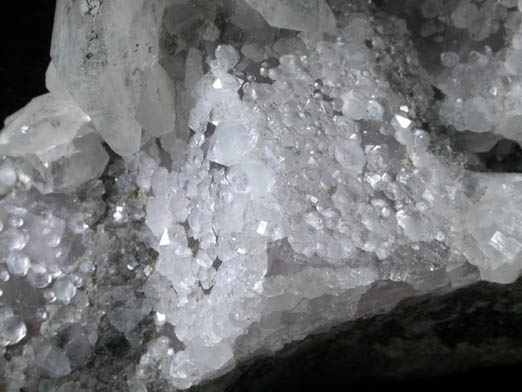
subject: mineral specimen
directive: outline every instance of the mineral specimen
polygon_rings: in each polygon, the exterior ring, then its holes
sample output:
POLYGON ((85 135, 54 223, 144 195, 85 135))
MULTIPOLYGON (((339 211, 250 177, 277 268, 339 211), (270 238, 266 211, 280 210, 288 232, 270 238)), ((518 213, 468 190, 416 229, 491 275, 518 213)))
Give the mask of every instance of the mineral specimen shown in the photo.
POLYGON ((185 389, 230 370, 236 363, 372 311, 364 295, 382 281, 402 282, 410 295, 466 285, 481 279, 503 283, 514 282, 522 269, 522 174, 489 172, 479 153, 495 154, 500 162, 522 141, 520 42, 522 15, 514 2, 489 0, 384 2, 327 0, 125 0, 58 0, 47 85, 50 92, 7 119, 0 140, 0 269, 0 371, 8 390, 50 390, 73 388, 141 391, 185 389), (108 166, 108 147, 115 153, 108 166))

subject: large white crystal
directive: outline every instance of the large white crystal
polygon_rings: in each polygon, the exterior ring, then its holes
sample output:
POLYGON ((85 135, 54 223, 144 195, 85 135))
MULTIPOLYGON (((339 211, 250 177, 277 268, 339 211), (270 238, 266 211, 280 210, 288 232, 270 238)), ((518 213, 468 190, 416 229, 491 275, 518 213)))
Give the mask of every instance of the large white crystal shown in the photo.
POLYGON ((90 119, 74 102, 58 98, 51 94, 46 94, 32 100, 26 107, 6 119, 4 129, 0 135, 0 155, 5 155, 17 157, 33 154, 43 153, 52 149, 59 145, 66 145, 74 139, 80 130, 90 119))
POLYGON ((522 270, 522 226, 519 222, 522 218, 518 205, 521 197, 522 183, 522 176, 518 175, 495 174, 490 175, 475 175, 474 180, 478 189, 486 189, 478 201, 470 210, 467 216, 467 228, 473 237, 477 240, 483 256, 476 259, 482 275, 486 279, 501 282, 513 282, 522 270))
MULTIPOLYGON (((138 106, 143 112, 151 99, 161 100, 163 106, 170 108, 170 100, 164 95, 154 97, 154 85, 163 82, 154 79, 154 70, 149 70, 157 63, 159 52, 159 31, 164 10, 166 4, 165 0, 124 0, 93 2, 66 0, 57 0, 51 55, 53 63, 60 80, 82 109, 89 114, 96 128, 114 151, 122 155, 130 154, 138 151, 140 147, 142 127, 136 118, 138 106), (142 84, 146 86, 142 96, 142 84)), ((157 128, 162 129, 163 124, 151 125, 147 122, 151 133, 157 133, 157 128)), ((141 112, 140 116, 145 122, 148 114, 141 112)), ((165 86, 166 91, 171 91, 165 86)))
MULTIPOLYGON (((102 142, 89 122, 90 118, 72 101, 66 96, 57 98, 53 92, 34 99, 25 107, 6 119, 6 126, 0 135, 0 155, 16 157, 26 157, 26 164, 20 175, 30 177, 33 183, 43 193, 67 191, 101 175, 110 158, 101 143, 102 142)), ((19 175, 14 171, 5 174, 19 175)))
POLYGON ((271 26, 281 28, 309 32, 320 31, 320 32, 333 30, 336 26, 336 18, 331 10, 325 0, 246 0, 249 5, 260 13, 267 21, 271 26))
MULTIPOLYGON (((433 40, 438 33, 448 39, 453 39, 456 45, 461 47, 460 52, 448 51, 441 51, 440 56, 441 65, 447 69, 434 71, 431 75, 437 86, 445 95, 440 111, 440 116, 443 122, 459 131, 470 131, 479 133, 490 132, 521 143, 522 139, 518 118, 522 112, 522 108, 517 98, 520 94, 522 75, 520 43, 521 30, 520 25, 516 20, 518 12, 510 12, 511 2, 483 2, 472 0, 464 0, 445 8, 442 1, 434 2, 443 10, 436 19, 437 23, 442 23, 430 34, 426 34, 426 40, 433 40), (467 46, 466 40, 484 43, 487 39, 498 35, 498 26, 494 15, 504 15, 506 32, 505 47, 500 53, 487 44, 475 49, 467 46), (507 84, 503 84, 507 77, 511 81, 507 84)), ((438 26, 430 19, 423 26, 438 26)))
POLYGON ((83 129, 86 134, 80 136, 75 139, 68 145, 64 146, 60 146, 46 153, 36 155, 27 159, 31 166, 32 170, 28 170, 26 174, 31 175, 35 186, 43 193, 58 192, 67 191, 98 177, 102 174, 109 160, 109 156, 102 144, 101 138, 90 126, 83 129))
POLYGON ((243 157, 254 149, 257 142, 258 135, 256 130, 238 120, 231 119, 221 123, 217 127, 213 136, 210 142, 209 156, 209 160, 225 166, 231 166, 240 162, 243 157))
POLYGON ((174 131, 176 117, 175 112, 175 89, 174 84, 164 69, 158 63, 144 73, 144 85, 140 99, 140 103, 137 109, 136 118, 145 131, 153 136, 158 137, 174 131))

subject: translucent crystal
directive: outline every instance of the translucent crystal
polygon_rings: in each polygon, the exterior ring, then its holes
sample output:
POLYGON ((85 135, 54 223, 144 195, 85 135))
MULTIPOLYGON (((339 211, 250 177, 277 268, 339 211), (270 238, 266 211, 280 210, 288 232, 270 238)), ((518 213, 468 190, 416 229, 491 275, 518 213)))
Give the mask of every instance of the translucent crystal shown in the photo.
POLYGON ((344 102, 342 110, 344 115, 355 120, 360 120, 369 118, 369 112, 368 114, 369 104, 369 100, 362 92, 351 90, 342 97, 344 102))
POLYGON ((8 229, 0 233, 0 244, 2 248, 0 252, 8 250, 11 251, 19 251, 24 249, 29 239, 29 237, 26 231, 15 229, 8 229))
POLYGON ((46 268, 41 265, 37 264, 32 264, 28 274, 28 279, 30 283, 33 287, 40 288, 45 288, 50 284, 52 280, 52 276, 47 272, 46 268))
POLYGON ((53 285, 53 290, 56 296, 57 300, 63 303, 68 304, 75 295, 77 290, 71 280, 67 277, 63 277, 56 280, 53 285))
POLYGON ((522 250, 522 243, 511 237, 504 235, 501 231, 496 231, 491 238, 489 242, 492 247, 504 255, 508 260, 512 260, 520 254, 522 250))
POLYGON ((9 272, 14 275, 23 276, 27 275, 28 271, 31 266, 31 262, 28 256, 27 256, 21 252, 17 251, 12 251, 9 255, 6 262, 8 267, 9 272))
POLYGON ((216 49, 216 58, 219 62, 222 67, 227 71, 232 69, 236 65, 239 60, 239 56, 236 50, 232 46, 228 45, 219 45, 216 49))
POLYGON ((63 348, 71 366, 74 368, 85 366, 90 360, 93 353, 93 348, 89 341, 84 329, 79 323, 64 324, 59 330, 57 334, 59 337, 61 346, 63 348))
POLYGON ((16 169, 12 162, 8 161, 3 161, 5 162, 0 163, 0 195, 3 195, 9 192, 10 189, 15 185, 18 178, 17 170, 16 169))
POLYGON ((228 173, 227 177, 238 193, 249 193, 254 195, 270 191, 275 182, 274 174, 271 169, 261 162, 260 161, 248 160, 239 165, 233 166, 228 173))
POLYGON ((40 321, 44 321, 47 319, 48 315, 45 309, 41 308, 37 310, 35 314, 37 320, 40 321))
POLYGON ((33 339, 31 343, 34 351, 37 366, 45 372, 51 377, 62 377, 67 375, 72 371, 70 362, 65 352, 50 341, 42 338, 36 338, 38 339, 33 339))
POLYGON ((5 267, 0 267, 0 282, 6 282, 10 279, 10 275, 7 269, 3 268, 5 267))
POLYGON ((337 160, 341 165, 345 169, 356 174, 360 173, 366 162, 366 159, 363 151, 359 143, 356 142, 343 140, 338 142, 335 147, 335 156, 337 160))
POLYGON ((38 155, 30 159, 31 165, 34 171, 30 172, 34 177, 34 184, 42 193, 59 192, 67 191, 92 179, 99 177, 103 172, 109 160, 109 156, 101 143, 100 137, 96 134, 88 130, 86 135, 78 137, 71 142, 69 146, 60 147, 38 155))
POLYGON ((514 74, 522 74, 522 50, 518 49, 510 52, 506 60, 506 66, 509 71, 514 74))
POLYGON ((25 323, 19 317, 12 314, 10 315, 0 309, 0 346, 6 347, 17 343, 24 339, 27 333, 27 329, 25 323))
POLYGON ((52 149, 59 145, 66 145, 72 141, 84 125, 89 122, 89 117, 73 102, 59 99, 50 94, 46 94, 31 101, 27 106, 11 116, 6 122, 6 126, 0 135, 0 155, 19 156, 42 153, 52 149))
POLYGON ((209 160, 225 166, 231 166, 240 162, 243 157, 253 150, 257 142, 258 135, 256 131, 237 120, 230 120, 220 123, 217 127, 211 140, 211 144, 208 155, 209 160))
POLYGON ((469 0, 465 0, 460 2, 459 6, 453 11, 452 18, 454 23, 457 28, 466 28, 472 24, 479 15, 479 11, 477 5, 469 0))
MULTIPOLYGON (((140 88, 143 82, 143 75, 141 71, 146 71, 158 61, 160 21, 166 5, 164 0, 140 0, 129 2, 122 0, 112 1, 97 7, 88 7, 89 12, 82 11, 81 2, 70 0, 59 0, 57 3, 51 55, 59 79, 83 110, 90 115, 95 126, 112 149, 123 156, 139 150, 141 138, 141 127, 135 117, 141 94, 140 88)), ((149 89, 155 83, 161 83, 154 81, 149 83, 149 89)))
POLYGON ((303 31, 328 31, 334 29, 336 25, 336 19, 325 0, 285 0, 281 1, 271 0, 264 1, 246 0, 249 5, 260 13, 267 21, 271 26, 281 28, 303 31))
POLYGON ((110 291, 106 297, 109 300, 116 305, 107 316, 111 324, 119 331, 124 332, 128 332, 135 328, 151 310, 151 306, 150 302, 142 299, 137 299, 136 297, 128 287, 123 286, 121 287, 117 287, 110 291))
POLYGON ((158 137, 164 134, 173 132, 176 118, 174 96, 175 98, 175 88, 174 84, 163 68, 157 64, 145 72, 144 77, 144 84, 140 99, 140 103, 137 109, 136 117, 143 129, 153 136, 158 137))

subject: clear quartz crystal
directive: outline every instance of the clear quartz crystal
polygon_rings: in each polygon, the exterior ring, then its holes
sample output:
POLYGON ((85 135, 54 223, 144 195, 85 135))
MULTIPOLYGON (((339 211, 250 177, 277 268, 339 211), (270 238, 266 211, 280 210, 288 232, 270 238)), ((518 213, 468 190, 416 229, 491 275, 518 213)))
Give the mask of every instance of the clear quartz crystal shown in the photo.
POLYGON ((124 156, 139 150, 142 130, 136 116, 140 95, 139 87, 158 58, 159 40, 155 39, 159 34, 160 21, 166 4, 164 0, 148 0, 99 2, 99 7, 87 7, 92 11, 84 13, 78 2, 71 0, 57 0, 56 14, 51 55, 59 80, 80 106, 91 118, 96 128, 111 147, 124 156), (90 70, 85 72, 85 66, 90 70))
POLYGON ((12 251, 9 255, 6 261, 9 272, 14 275, 23 276, 27 275, 28 271, 31 266, 31 262, 28 256, 21 252, 17 251, 12 251))
POLYGON ((34 287, 39 288, 45 288, 50 284, 52 280, 52 276, 49 274, 44 266, 37 264, 32 264, 30 269, 28 273, 28 280, 30 284, 34 287))
POLYGON ((71 280, 67 277, 63 277, 56 280, 53 286, 53 290, 56 296, 57 300, 63 303, 68 304, 75 295, 77 290, 71 280))
POLYGON ((216 129, 211 141, 210 149, 208 155, 209 160, 225 166, 231 166, 238 163, 247 154, 254 149, 257 141, 257 132, 241 122, 236 120, 231 120, 219 124, 216 129))
POLYGON ((0 346, 4 347, 8 346, 13 345, 19 342, 26 336, 27 330, 25 323, 18 316, 14 315, 12 309, 5 307, 0 307, 0 346))
POLYGON ((246 0, 248 4, 258 11, 268 22, 271 26, 301 31, 329 31, 336 27, 336 19, 325 0, 284 0, 280 1, 274 0, 260 1, 250 0, 246 0))

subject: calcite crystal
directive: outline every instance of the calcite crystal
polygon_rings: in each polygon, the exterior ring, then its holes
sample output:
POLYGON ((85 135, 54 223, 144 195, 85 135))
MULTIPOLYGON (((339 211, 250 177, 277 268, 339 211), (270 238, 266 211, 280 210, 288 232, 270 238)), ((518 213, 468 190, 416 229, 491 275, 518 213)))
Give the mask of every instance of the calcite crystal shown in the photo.
POLYGON ((404 289, 384 301, 390 304, 406 296, 463 286, 482 279, 502 283, 514 282, 522 270, 521 173, 491 173, 481 160, 485 153, 503 163, 521 142, 518 46, 522 16, 514 1, 407 1, 403 8, 384 0, 379 6, 363 0, 265 0, 58 0, 47 85, 50 91, 7 119, 0 137, 0 299, 0 373, 8 390, 104 389, 136 391, 186 389, 230 370, 239 361, 282 348, 287 343, 371 312, 366 293, 386 281, 399 282, 404 289))
POLYGON ((173 98, 159 93, 154 94, 153 83, 161 83, 163 89, 168 89, 168 84, 160 71, 154 68, 159 54, 159 31, 166 0, 127 0, 113 1, 91 0, 58 0, 51 52, 52 61, 57 70, 59 79, 81 108, 91 117, 91 121, 112 149, 123 156, 137 152, 140 147, 142 127, 150 127, 153 134, 158 132, 155 124, 150 124, 146 113, 141 113, 136 119, 137 111, 148 111, 143 106, 155 106, 155 111, 172 110, 169 102, 173 98))

